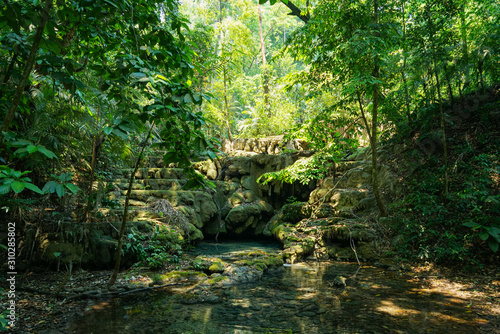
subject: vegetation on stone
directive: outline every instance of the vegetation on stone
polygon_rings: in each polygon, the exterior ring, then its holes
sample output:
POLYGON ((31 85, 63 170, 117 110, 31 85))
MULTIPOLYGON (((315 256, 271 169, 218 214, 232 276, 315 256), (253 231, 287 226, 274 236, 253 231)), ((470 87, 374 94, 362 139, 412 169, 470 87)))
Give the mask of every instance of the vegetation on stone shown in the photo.
MULTIPOLYGON (((261 277, 268 268, 310 260, 370 261, 397 266, 404 262, 447 266, 475 272, 498 264, 500 254, 500 2, 492 0, 442 1, 427 0, 275 1, 200 0, 192 1, 98 1, 4 0, 0 4, 0 220, 0 252, 16 262, 3 262, 4 272, 18 272, 25 279, 37 267, 68 273, 50 291, 61 297, 76 270, 115 269, 109 281, 108 293, 122 270, 151 274, 151 289, 165 282, 206 273, 205 283, 218 288, 261 277), (280 256, 254 252, 215 258, 196 254, 196 245, 203 240, 242 240, 246 238, 278 240, 283 247, 280 256)), ((7 318, 0 312, 0 325, 5 328, 7 318)), ((203 300, 201 289, 191 300, 203 300)), ((345 280, 334 284, 348 288, 345 280)))

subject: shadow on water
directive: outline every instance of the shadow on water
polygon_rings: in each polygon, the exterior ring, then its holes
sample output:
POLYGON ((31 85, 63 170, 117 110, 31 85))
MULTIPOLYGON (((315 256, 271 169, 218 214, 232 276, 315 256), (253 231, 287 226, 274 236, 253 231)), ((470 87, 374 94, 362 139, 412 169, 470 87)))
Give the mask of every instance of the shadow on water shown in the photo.
POLYGON ((194 253, 199 255, 216 256, 227 256, 236 255, 239 253, 255 251, 263 251, 269 253, 276 253, 282 250, 282 245, 275 240, 262 240, 256 241, 243 239, 243 240, 219 243, 209 242, 202 242, 197 245, 194 253))
POLYGON ((117 300, 97 305, 72 325, 70 333, 214 333, 454 333, 478 333, 478 328, 473 315, 466 312, 466 301, 455 296, 428 290, 411 276, 367 265, 360 268, 354 263, 322 262, 306 262, 270 270, 259 280, 210 290, 217 298, 191 303, 180 294, 156 291, 150 295, 117 300), (340 276, 344 277, 346 286, 337 283, 340 276))

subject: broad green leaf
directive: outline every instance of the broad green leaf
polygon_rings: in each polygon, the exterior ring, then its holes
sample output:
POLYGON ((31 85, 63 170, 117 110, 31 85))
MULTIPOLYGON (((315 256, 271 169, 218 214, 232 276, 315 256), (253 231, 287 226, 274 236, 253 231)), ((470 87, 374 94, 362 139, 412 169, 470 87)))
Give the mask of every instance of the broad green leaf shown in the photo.
POLYGON ((118 127, 125 132, 133 132, 135 131, 134 127, 129 124, 125 123, 121 123, 118 127))
POLYGON ((105 127, 103 130, 106 135, 110 135, 112 133, 113 129, 112 127, 105 127))
POLYGON ((496 238, 498 237, 500 233, 500 229, 495 227, 488 227, 487 230, 490 235, 496 238))
POLYGON ((42 192, 47 193, 54 193, 56 190, 57 183, 54 181, 48 181, 44 186, 42 190, 42 192))
POLYGON ((489 247, 490 247, 493 252, 497 252, 499 247, 499 243, 498 241, 494 239, 490 239, 488 242, 489 247))
POLYGON ((9 191, 10 193, 11 188, 10 184, 1 184, 0 187, 0 195, 3 195, 8 193, 9 191))
POLYGON ((147 75, 141 72, 135 72, 130 74, 130 77, 137 80, 147 77, 147 75))
POLYGON ((114 134, 123 139, 127 139, 128 137, 125 133, 120 130, 116 128, 114 128, 112 132, 114 134))
POLYGON ((59 179, 61 183, 66 183, 70 181, 71 181, 73 174, 73 173, 69 172, 71 173, 65 173, 61 174, 58 178, 59 179))
POLYGON ((57 184, 56 187, 56 192, 59 198, 63 197, 65 193, 65 189, 63 185, 61 184, 57 184))
POLYGON ((37 146, 31 145, 31 144, 27 146, 26 149, 27 152, 30 153, 30 154, 35 152, 38 151, 39 147, 37 146))
POLYGON ((77 186, 73 184, 69 183, 67 184, 66 185, 66 186, 72 193, 76 195, 78 191, 82 190, 77 186))
POLYGON ((40 145, 38 151, 43 154, 50 159, 57 159, 57 156, 51 151, 40 145))
POLYGON ((24 182, 16 181, 11 184, 12 189, 16 194, 21 192, 26 186, 26 184, 24 182))
POLYGON ((207 153, 211 160, 212 158, 212 160, 216 159, 216 155, 213 151, 209 150, 207 150, 207 153))
POLYGON ((31 183, 25 183, 26 188, 40 194, 44 194, 45 193, 41 190, 35 185, 31 183))
POLYGON ((475 230, 480 227, 481 227, 481 225, 475 222, 465 222, 467 223, 463 223, 463 226, 469 227, 473 229, 474 230, 475 230))
POLYGON ((17 149, 13 154, 18 156, 21 157, 25 156, 27 151, 25 147, 24 147, 17 149))
POLYGON ((184 101, 185 103, 189 103, 193 102, 193 100, 191 94, 188 93, 184 95, 184 101))
POLYGON ((489 237, 489 233, 485 232, 481 232, 480 234, 479 232, 479 238, 484 241, 486 241, 489 237))
POLYGON ((22 139, 19 140, 12 143, 11 144, 12 146, 17 147, 21 147, 29 145, 33 145, 34 144, 30 141, 22 139))

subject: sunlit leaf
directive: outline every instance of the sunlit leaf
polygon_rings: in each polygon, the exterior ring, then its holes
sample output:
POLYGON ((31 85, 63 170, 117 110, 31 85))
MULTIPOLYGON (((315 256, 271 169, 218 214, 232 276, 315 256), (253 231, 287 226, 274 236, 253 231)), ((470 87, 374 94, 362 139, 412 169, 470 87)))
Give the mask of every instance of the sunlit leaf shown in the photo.
POLYGON ((30 153, 30 154, 35 152, 38 151, 39 147, 37 146, 31 145, 31 144, 27 146, 26 149, 27 152, 30 153))

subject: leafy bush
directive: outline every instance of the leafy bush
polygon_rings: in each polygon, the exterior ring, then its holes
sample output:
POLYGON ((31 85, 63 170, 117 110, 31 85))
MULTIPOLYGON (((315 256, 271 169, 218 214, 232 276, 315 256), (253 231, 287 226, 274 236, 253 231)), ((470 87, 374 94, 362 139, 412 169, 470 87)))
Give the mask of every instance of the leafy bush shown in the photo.
POLYGON ((160 269, 167 263, 180 263, 180 258, 183 253, 181 244, 172 242, 173 238, 171 234, 175 232, 165 228, 161 228, 157 224, 155 232, 151 235, 133 232, 127 235, 127 240, 124 245, 124 252, 135 256, 138 260, 152 269, 160 269))
POLYGON ((460 171, 460 175, 455 175, 456 179, 448 196, 443 197, 442 190, 441 170, 429 160, 426 167, 419 169, 418 176, 414 176, 409 183, 409 194, 399 203, 394 206, 395 210, 402 216, 402 223, 400 232, 402 237, 398 245, 399 255, 405 258, 415 260, 425 260, 449 264, 458 262, 476 264, 482 262, 487 254, 485 247, 486 242, 492 252, 497 252, 500 242, 500 196, 493 193, 495 176, 499 174, 498 165, 494 155, 480 154, 464 162, 459 163, 456 168, 460 171))

